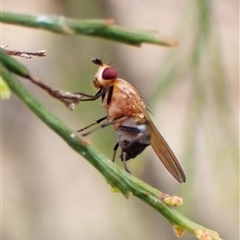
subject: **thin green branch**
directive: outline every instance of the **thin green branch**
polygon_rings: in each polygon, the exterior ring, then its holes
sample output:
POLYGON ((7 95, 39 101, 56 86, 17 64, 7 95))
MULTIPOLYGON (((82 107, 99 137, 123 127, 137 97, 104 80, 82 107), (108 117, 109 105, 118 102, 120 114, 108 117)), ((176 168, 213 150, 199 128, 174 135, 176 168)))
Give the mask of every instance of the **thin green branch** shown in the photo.
MULTIPOLYGON (((99 171, 113 188, 119 190, 127 197, 134 195, 158 211, 171 223, 175 226, 179 226, 196 235, 197 238, 202 239, 206 239, 221 240, 216 232, 197 224, 183 216, 166 204, 166 194, 163 193, 155 189, 121 169, 92 147, 85 141, 83 139, 79 138, 76 132, 70 128, 41 104, 16 78, 13 74, 14 73, 18 74, 26 78, 29 74, 25 67, 21 67, 22 64, 16 65, 16 60, 13 60, 14 64, 9 64, 9 60, 1 57, 0 68, 2 77, 14 94, 30 109, 48 126, 62 138, 71 148, 82 156, 99 171), (212 237, 210 238, 203 238, 204 235, 212 237), (15 69, 20 67, 23 69, 15 69), (14 65, 14 72, 12 68, 14 65)), ((2 51, 1 56, 4 54, 2 51)))
POLYGON ((2 12, 0 15, 0 21, 4 23, 12 24, 22 26, 42 29, 57 33, 68 34, 80 34, 98 37, 119 42, 127 44, 139 46, 143 43, 147 43, 160 45, 165 46, 174 46, 178 45, 177 40, 168 37, 162 36, 156 32, 152 31, 148 31, 132 29, 127 28, 113 25, 114 21, 112 19, 106 20, 79 20, 67 18, 63 16, 58 16, 36 15, 37 16, 18 14, 14 13, 2 12))

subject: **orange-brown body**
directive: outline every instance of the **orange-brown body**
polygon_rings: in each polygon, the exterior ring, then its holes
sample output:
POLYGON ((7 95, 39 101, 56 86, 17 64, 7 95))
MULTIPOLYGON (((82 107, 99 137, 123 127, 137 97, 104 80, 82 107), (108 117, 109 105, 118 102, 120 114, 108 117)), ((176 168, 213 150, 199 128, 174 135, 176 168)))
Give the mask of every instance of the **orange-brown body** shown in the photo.
MULTIPOLYGON (((111 94, 111 100, 108 104, 108 100, 111 89, 109 88, 102 99, 103 106, 106 108, 108 116, 108 121, 111 122, 122 117, 134 117, 136 121, 142 123, 146 122, 142 113, 141 109, 145 109, 145 105, 141 97, 138 92, 131 84, 126 81, 122 79, 117 79, 117 74, 114 69, 109 67, 108 65, 102 64, 99 68, 95 76, 93 81, 94 85, 97 89, 100 88, 105 88, 111 86, 114 88, 111 94), (110 72, 111 76, 107 80, 103 78, 103 74, 105 69, 110 69, 114 72, 110 72)), ((114 124, 116 131, 120 125, 121 125, 122 121, 119 121, 114 124)))
MULTIPOLYGON (((145 109, 145 105, 136 89, 130 84, 126 81, 122 79, 116 79, 113 85, 113 92, 110 104, 107 103, 108 95, 109 92, 107 92, 105 97, 103 100, 103 106, 107 109, 108 117, 108 121, 112 121, 118 118, 125 116, 132 117, 136 117, 136 120, 141 120, 142 123, 146 121, 143 114, 139 112, 139 108, 136 108, 136 105, 141 106, 142 109, 145 109)), ((115 128, 120 125, 119 121, 118 123, 114 124, 115 128)))

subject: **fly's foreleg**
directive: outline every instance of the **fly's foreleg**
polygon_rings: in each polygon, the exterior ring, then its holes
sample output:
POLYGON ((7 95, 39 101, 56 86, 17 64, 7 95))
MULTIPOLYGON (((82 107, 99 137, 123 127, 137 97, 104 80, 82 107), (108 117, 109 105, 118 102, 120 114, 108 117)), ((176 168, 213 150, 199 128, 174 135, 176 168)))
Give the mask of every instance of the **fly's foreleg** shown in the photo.
POLYGON ((98 98, 102 96, 103 93, 104 95, 104 92, 101 88, 95 95, 91 95, 80 92, 77 92, 74 94, 82 96, 83 98, 79 100, 82 101, 94 101, 98 99, 98 98), (84 98, 85 97, 87 98, 84 98))
POLYGON ((108 86, 110 87, 102 88, 94 95, 91 95, 80 92, 77 92, 74 94, 82 96, 83 98, 80 99, 80 101, 94 101, 101 97, 103 97, 105 94, 109 89, 110 88, 112 88, 112 86, 108 86), (85 97, 87 98, 84 98, 85 97))

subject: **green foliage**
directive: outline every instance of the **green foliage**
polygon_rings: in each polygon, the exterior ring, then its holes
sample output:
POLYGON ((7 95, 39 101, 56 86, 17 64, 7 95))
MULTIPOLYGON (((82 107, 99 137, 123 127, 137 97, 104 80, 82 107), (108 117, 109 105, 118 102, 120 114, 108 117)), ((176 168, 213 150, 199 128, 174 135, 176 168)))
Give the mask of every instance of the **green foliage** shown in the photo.
POLYGON ((10 93, 11 93, 9 88, 8 85, 7 85, 1 75, 0 77, 0 98, 2 99, 6 99, 10 98, 10 93))

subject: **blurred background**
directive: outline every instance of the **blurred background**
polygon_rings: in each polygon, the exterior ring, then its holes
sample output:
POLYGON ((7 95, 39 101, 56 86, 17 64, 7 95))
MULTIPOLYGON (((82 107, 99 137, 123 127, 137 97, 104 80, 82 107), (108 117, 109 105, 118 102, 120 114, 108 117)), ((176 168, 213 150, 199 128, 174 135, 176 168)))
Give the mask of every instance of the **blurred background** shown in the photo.
MULTIPOLYGON (((164 168, 150 147, 142 154, 127 164, 133 175, 164 192, 182 196, 184 200, 183 206, 176 208, 180 213, 204 226, 217 231, 223 239, 238 240, 239 226, 239 180, 238 129, 239 107, 238 85, 239 73, 239 40, 238 1, 178 0, 123 1, 89 0, 58 0, 40 1, 22 0, 20 4, 14 0, 2 1, 2 10, 16 13, 62 15, 72 18, 85 19, 114 19, 117 24, 125 27, 158 31, 161 34, 179 39, 179 47, 169 48, 146 44, 141 47, 135 47, 86 36, 65 36, 44 31, 2 24, 1 45, 9 44, 9 49, 32 51, 45 49, 48 55, 44 58, 18 59, 29 68, 32 74, 52 86, 73 92, 79 91, 94 94, 92 80, 97 68, 90 60, 94 57, 102 58, 106 63, 110 63, 119 71, 119 76, 133 84, 148 101, 153 113, 152 119, 175 153, 184 169, 187 177, 186 184, 179 184, 164 168)), ((22 239, 46 240, 85 239, 100 240, 116 239, 161 240, 177 239, 168 221, 156 211, 134 197, 127 200, 120 194, 113 193, 102 176, 86 161, 73 151, 54 133, 37 118, 25 105, 12 95, 10 100, 3 101, 2 108, 2 222, 3 240, 22 239)), ((25 80, 21 79, 28 89, 36 96, 55 114, 73 129, 79 129, 104 116, 105 112, 100 101, 79 104, 74 111, 70 111, 61 103, 53 99, 40 89, 25 80)), ((94 133, 89 138, 92 144, 110 159, 117 133, 110 127, 94 133)), ((186 232, 182 239, 188 240, 197 238, 186 232)), ((115 163, 122 166, 118 159, 115 163)))

